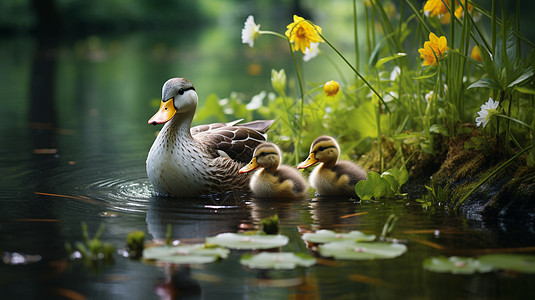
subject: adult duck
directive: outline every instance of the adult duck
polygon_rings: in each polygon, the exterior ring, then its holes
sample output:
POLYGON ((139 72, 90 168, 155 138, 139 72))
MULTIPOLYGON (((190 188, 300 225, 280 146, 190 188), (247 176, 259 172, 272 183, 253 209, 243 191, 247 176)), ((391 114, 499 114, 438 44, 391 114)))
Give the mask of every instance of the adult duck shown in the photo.
POLYGON ((191 82, 183 78, 172 78, 163 84, 161 104, 159 110, 147 123, 152 124, 165 124, 158 135, 149 151, 146 163, 147 174, 156 194, 161 195, 179 197, 188 197, 215 194, 233 190, 249 189, 249 174, 238 174, 239 169, 251 159, 255 147, 266 139, 265 133, 273 121, 255 121, 238 125, 239 121, 202 125, 191 128, 192 121, 197 107, 198 97, 195 88, 191 82))
POLYGON ((280 164, 282 155, 279 147, 272 143, 262 143, 256 147, 251 161, 238 172, 245 173, 256 170, 250 181, 250 189, 256 197, 263 198, 274 198, 278 197, 289 198, 305 197, 308 187, 306 180, 302 177, 301 173, 294 168, 280 164))
POLYGON ((307 159, 298 165, 298 169, 302 169, 310 167, 318 163, 320 164, 310 173, 309 182, 312 187, 316 189, 316 193, 323 196, 351 196, 356 195, 355 190, 355 186, 358 181, 366 179, 366 172, 360 167, 351 161, 339 160, 340 152, 340 148, 336 140, 329 136, 320 136, 314 140, 311 146, 309 155, 307 159))

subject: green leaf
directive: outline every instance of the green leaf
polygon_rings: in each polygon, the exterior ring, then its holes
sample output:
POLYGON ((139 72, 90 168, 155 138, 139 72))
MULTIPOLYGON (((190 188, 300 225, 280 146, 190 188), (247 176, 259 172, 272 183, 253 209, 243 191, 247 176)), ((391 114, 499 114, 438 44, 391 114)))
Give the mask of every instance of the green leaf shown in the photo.
POLYGON ((407 251, 407 247, 403 244, 376 242, 365 242, 343 241, 338 242, 331 242, 319 246, 319 251, 321 255, 338 259, 359 260, 386 259, 398 257, 407 251))
POLYGON ((371 233, 371 235, 365 234, 359 231, 352 231, 348 233, 339 233, 329 230, 319 230, 313 233, 305 233, 302 238, 303 240, 314 243, 324 243, 338 241, 346 240, 357 241, 372 241, 377 237, 371 233))
POLYGON ((386 63, 399 58, 404 57, 408 54, 405 53, 397 53, 391 56, 385 57, 378 60, 375 66, 377 69, 386 63))
POLYGON ((206 244, 213 244, 233 249, 267 249, 279 247, 286 245, 288 242, 288 237, 281 235, 267 235, 240 233, 223 233, 213 237, 206 237, 206 244))
POLYGON ((434 124, 430 127, 429 131, 432 133, 435 133, 440 134, 444 136, 448 136, 448 132, 444 124, 434 124))
POLYGON ((489 78, 483 78, 470 85, 467 89, 475 88, 477 87, 493 89, 502 90, 502 86, 494 80, 489 78))
POLYGON ((480 262, 486 264, 490 265, 497 269, 527 273, 535 274, 535 256, 531 255, 505 254, 490 254, 479 257, 480 262))
POLYGON ((219 247, 209 247, 204 244, 194 244, 190 245, 170 246, 163 246, 147 248, 143 250, 143 258, 149 260, 156 260, 166 262, 181 264, 197 264, 213 262, 220 258, 227 258, 230 251, 227 249, 219 247))
POLYGON ((306 254, 297 254, 286 252, 261 252, 261 253, 254 255, 247 254, 242 256, 240 263, 250 268, 267 269, 294 269, 298 266, 307 267, 314 265, 316 263, 316 259, 310 255, 306 254))
POLYGON ((534 75, 534 72, 532 68, 527 68, 519 77, 508 85, 508 87, 512 87, 528 79, 534 75))
POLYGON ((462 274, 473 274, 477 272, 483 273, 492 271, 492 266, 484 263, 474 258, 470 258, 458 257, 454 256, 447 258, 449 257, 440 256, 442 257, 432 257, 425 259, 423 265, 424 269, 435 272, 443 273, 462 274))
POLYGON ((516 86, 515 89, 517 91, 524 94, 528 94, 535 95, 535 90, 524 87, 522 87, 516 86))

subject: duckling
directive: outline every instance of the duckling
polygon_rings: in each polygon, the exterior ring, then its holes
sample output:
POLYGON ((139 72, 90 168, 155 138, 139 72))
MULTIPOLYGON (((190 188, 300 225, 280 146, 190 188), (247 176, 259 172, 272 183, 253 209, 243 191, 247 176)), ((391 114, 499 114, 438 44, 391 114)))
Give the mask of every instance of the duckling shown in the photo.
POLYGON ((281 151, 278 146, 272 143, 262 143, 256 147, 251 161, 238 172, 245 173, 258 169, 251 178, 250 183, 250 189, 256 197, 261 197, 272 198, 276 197, 293 198, 305 197, 308 187, 306 181, 302 176, 300 172, 289 166, 280 164, 281 158, 281 151))
POLYGON ((198 97, 195 88, 191 82, 183 78, 173 78, 164 83, 162 90, 162 99, 159 111, 147 122, 151 124, 165 124, 150 149, 146 162, 146 168, 147 174, 156 194, 165 196, 184 197, 192 197, 222 193, 233 190, 248 190, 250 177, 246 174, 237 176, 237 171, 250 160, 256 146, 266 140, 266 132, 273 121, 269 120, 256 121, 240 124, 236 121, 228 123, 217 123, 198 126, 191 128, 192 121, 197 107, 198 97))
POLYGON ((307 159, 298 165, 298 169, 303 169, 314 165, 320 163, 312 172, 309 177, 309 182, 312 187, 316 189, 317 194, 325 196, 352 196, 356 195, 355 190, 355 186, 358 181, 366 179, 366 172, 361 167, 350 161, 339 160, 340 148, 336 140, 329 136, 320 136, 314 140, 311 146, 309 155, 307 159))

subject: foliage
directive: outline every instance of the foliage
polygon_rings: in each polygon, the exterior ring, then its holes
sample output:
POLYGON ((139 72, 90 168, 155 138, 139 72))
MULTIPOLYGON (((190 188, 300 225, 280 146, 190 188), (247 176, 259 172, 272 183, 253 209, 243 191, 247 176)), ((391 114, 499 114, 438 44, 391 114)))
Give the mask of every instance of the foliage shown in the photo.
POLYGON ((352 231, 348 233, 339 233, 329 230, 322 229, 324 230, 319 230, 313 233, 307 233, 303 234, 302 239, 309 242, 316 243, 325 243, 330 242, 347 240, 360 241, 371 241, 375 240, 376 236, 372 234, 365 234, 359 231, 352 231))
POLYGON ((482 273, 498 270, 513 271, 523 273, 535 273, 535 256, 529 255, 508 254, 498 253, 496 254, 491 254, 483 255, 477 258, 467 257, 458 257, 454 256, 450 257, 443 257, 445 256, 427 258, 423 263, 424 269, 435 272, 458 274, 473 274, 477 272, 482 273))
POLYGON ((408 181, 408 172, 404 167, 400 169, 389 169, 381 174, 371 171, 367 173, 366 180, 359 181, 356 185, 355 190, 360 199, 365 200, 384 198, 389 198, 401 194, 401 186, 408 181))
POLYGON ((283 246, 287 244, 289 239, 283 235, 276 235, 258 234, 254 232, 252 233, 222 233, 215 236, 206 238, 206 244, 213 245, 217 245, 225 247, 232 249, 248 249, 252 250, 259 249, 268 249, 275 248, 283 246))
POLYGON ((81 259, 88 264, 95 264, 102 261, 108 262, 113 260, 113 254, 115 251, 115 247, 112 243, 104 242, 100 240, 106 226, 101 225, 95 234, 93 238, 89 238, 87 226, 86 222, 82 222, 81 225, 82 230, 83 242, 76 242, 73 249, 72 245, 68 242, 65 243, 66 252, 74 259, 81 259))
POLYGON ((432 257, 425 259, 423 265, 424 269, 435 272, 445 273, 462 274, 473 274, 477 272, 483 273, 492 271, 492 266, 487 264, 482 263, 478 260, 473 258, 455 257, 457 256, 447 257, 442 257, 432 257))
POLYGON ((277 252, 263 252, 254 255, 252 254, 245 254, 240 258, 240 263, 250 268, 265 269, 294 269, 298 266, 307 267, 314 265, 316 263, 316 259, 312 256, 308 254, 301 253, 277 252))
POLYGON ((344 241, 337 242, 330 242, 319 246, 319 251, 322 256, 333 257, 338 259, 359 260, 386 259, 398 257, 407 251, 407 247, 402 244, 379 242, 366 242, 344 241))
POLYGON ((278 215, 273 215, 273 216, 265 218, 260 221, 261 226, 261 230, 266 234, 278 234, 279 232, 279 220, 278 215))
POLYGON ((127 235, 126 240, 128 251, 128 256, 132 258, 139 258, 141 257, 143 253, 144 245, 145 233, 142 231, 134 231, 132 232, 131 232, 127 235))
POLYGON ((229 250, 221 247, 211 246, 203 244, 193 244, 189 245, 171 246, 167 245, 156 247, 150 247, 143 250, 143 258, 147 260, 156 260, 162 262, 180 264, 201 264, 213 262, 220 258, 227 258, 230 252, 229 250))

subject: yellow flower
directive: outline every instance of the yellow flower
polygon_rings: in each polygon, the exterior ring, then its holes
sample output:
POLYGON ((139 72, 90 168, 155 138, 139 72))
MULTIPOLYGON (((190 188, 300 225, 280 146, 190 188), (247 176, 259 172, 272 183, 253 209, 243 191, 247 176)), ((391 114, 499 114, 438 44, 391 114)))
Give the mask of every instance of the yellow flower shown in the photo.
POLYGON ((471 58, 477 61, 481 62, 482 60, 481 53, 479 47, 476 45, 475 45, 472 50, 471 53, 471 58))
POLYGON ((441 59, 445 52, 449 49, 447 46, 447 40, 445 36, 441 36, 439 39, 434 33, 429 33, 429 41, 424 42, 424 47, 419 49, 420 56, 424 61, 423 66, 433 65, 437 66, 437 60, 441 59))
POLYGON ((329 96, 333 97, 334 96, 338 93, 339 89, 339 85, 337 81, 332 80, 325 83, 323 88, 326 95, 329 96))
POLYGON ((310 48, 310 43, 317 43, 322 41, 319 35, 322 31, 321 27, 312 24, 301 17, 294 15, 293 18, 294 22, 288 25, 285 34, 290 40, 293 45, 293 50, 296 51, 300 50, 304 53, 307 48, 310 48))
POLYGON ((423 10, 424 10, 424 14, 428 17, 432 17, 436 16, 441 17, 447 13, 448 13, 448 10, 444 2, 448 3, 448 7, 449 5, 449 0, 437 0, 428 0, 425 4, 423 10))
MULTIPOLYGON (((428 0, 424 6, 424 14, 428 17, 432 17, 437 16, 442 24, 449 24, 451 17, 449 10, 447 9, 451 7, 452 0, 428 0)), ((463 14, 463 7, 467 8, 469 11, 472 9, 472 5, 466 3, 466 0, 461 0, 462 6, 458 0, 455 1, 454 12, 455 16, 460 19, 463 14)))

